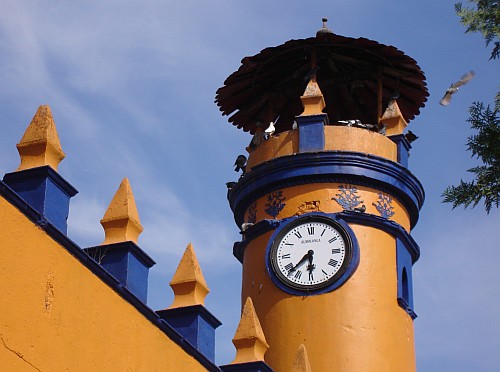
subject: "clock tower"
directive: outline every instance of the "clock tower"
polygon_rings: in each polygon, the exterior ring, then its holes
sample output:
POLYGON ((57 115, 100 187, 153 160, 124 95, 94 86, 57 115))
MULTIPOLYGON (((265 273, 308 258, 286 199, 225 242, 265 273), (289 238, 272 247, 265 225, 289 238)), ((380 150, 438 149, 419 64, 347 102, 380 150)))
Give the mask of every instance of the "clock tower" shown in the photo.
POLYGON ((269 347, 265 357, 266 363, 276 371, 290 371, 297 351, 306 352, 312 371, 415 371, 413 321, 416 317, 412 295, 412 267, 419 257, 419 248, 409 233, 417 222, 424 197, 423 187, 408 169, 409 148, 415 136, 405 128, 424 105, 428 95, 424 75, 414 60, 395 48, 362 38, 355 39, 333 34, 324 23, 323 27, 314 37, 289 41, 282 45, 265 49, 256 55, 244 58, 238 71, 229 76, 217 93, 216 102, 232 124, 252 135, 247 156, 239 157, 238 166, 243 172, 238 181, 228 184, 228 199, 237 225, 241 230, 242 240, 234 244, 233 253, 242 264, 242 304, 250 297, 269 347))

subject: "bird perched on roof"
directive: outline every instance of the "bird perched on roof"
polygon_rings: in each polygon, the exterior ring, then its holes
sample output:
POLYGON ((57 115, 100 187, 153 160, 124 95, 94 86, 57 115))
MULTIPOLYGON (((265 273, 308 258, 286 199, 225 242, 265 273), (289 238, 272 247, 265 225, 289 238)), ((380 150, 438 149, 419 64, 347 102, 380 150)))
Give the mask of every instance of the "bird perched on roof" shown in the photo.
POLYGON ((365 213, 366 211, 366 207, 364 204, 360 207, 355 207, 352 209, 356 212, 361 213, 365 213))
POLYGON ((241 169, 244 174, 246 172, 246 168, 247 158, 245 155, 238 155, 238 156, 234 164, 235 168, 235 172, 239 172, 241 169))
POLYGON ((419 138, 419 137, 414 134, 413 132, 409 131, 404 135, 404 136, 409 143, 411 143, 415 141, 415 140, 419 138))
POLYGON ((256 149, 261 144, 265 141, 265 135, 260 128, 259 130, 257 130, 253 136, 251 141, 248 147, 251 151, 256 149))
POLYGON ((462 85, 464 85, 470 81, 474 76, 475 75, 474 71, 471 71, 463 75, 459 81, 452 84, 446 91, 443 97, 440 101, 439 103, 444 106, 448 106, 451 100, 452 95, 457 92, 462 85))
POLYGON ((241 232, 245 232, 251 227, 255 224, 253 223, 243 223, 240 228, 241 232))
POLYGON ((269 124, 268 128, 265 130, 265 134, 269 137, 273 135, 275 131, 274 121, 273 123, 272 120, 269 124))

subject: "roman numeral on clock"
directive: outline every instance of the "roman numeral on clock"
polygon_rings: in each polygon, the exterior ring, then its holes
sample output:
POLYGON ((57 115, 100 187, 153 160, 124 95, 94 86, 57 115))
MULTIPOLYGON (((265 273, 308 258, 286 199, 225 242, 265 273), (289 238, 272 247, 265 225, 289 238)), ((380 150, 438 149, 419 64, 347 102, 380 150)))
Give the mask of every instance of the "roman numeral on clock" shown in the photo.
POLYGON ((293 268, 293 264, 292 263, 290 263, 288 264, 284 267, 287 271, 289 271, 293 268))
POLYGON ((286 254, 285 254, 281 256, 281 259, 290 259, 290 253, 286 254))
POLYGON ((309 235, 314 235, 315 228, 313 227, 315 226, 311 226, 307 228, 307 230, 309 235))
POLYGON ((294 235, 298 237, 296 238, 302 238, 302 234, 301 236, 300 232, 296 231, 298 232, 294 232, 294 235))
POLYGON ((333 259, 330 259, 328 263, 328 265, 335 267, 338 263, 339 262, 333 259))
POLYGON ((295 274, 295 278, 297 279, 301 279, 300 278, 302 274, 302 273, 299 269, 295 274))
POLYGON ((341 253, 341 252, 340 248, 335 248, 333 249, 332 250, 332 254, 337 254, 341 253))
POLYGON ((327 242, 332 243, 338 239, 337 237, 334 237, 332 238, 327 242))

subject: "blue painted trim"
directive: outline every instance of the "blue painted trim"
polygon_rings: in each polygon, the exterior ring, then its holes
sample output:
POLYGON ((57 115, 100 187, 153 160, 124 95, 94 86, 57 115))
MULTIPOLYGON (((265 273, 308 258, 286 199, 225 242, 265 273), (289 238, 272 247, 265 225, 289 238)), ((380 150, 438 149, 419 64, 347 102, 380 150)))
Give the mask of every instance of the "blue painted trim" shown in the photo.
POLYGON ((376 228, 388 233, 400 240, 404 246, 411 258, 412 264, 418 260, 420 256, 420 249, 415 241, 409 233, 400 225, 395 222, 376 215, 351 211, 343 211, 338 214, 341 218, 347 222, 376 228))
POLYGON ((417 316, 414 311, 413 296, 412 269, 412 258, 406 246, 400 238, 396 238, 396 250, 397 284, 397 298, 399 306, 403 308, 410 316, 414 320, 417 316))
POLYGON ((87 253, 140 299, 147 304, 148 282, 149 269, 156 263, 137 245, 131 241, 117 243, 97 246, 84 249, 87 253))
POLYGON ((221 325, 221 322, 216 318, 202 305, 194 305, 185 307, 175 308, 156 311, 158 315, 182 335, 201 352, 211 360, 215 362, 215 329, 221 325))
POLYGON ((270 220, 266 219, 260 221, 249 228, 242 234, 244 239, 240 242, 235 242, 233 246, 233 255, 243 264, 243 257, 244 251, 248 242, 265 233, 273 230, 277 228, 281 224, 281 220, 270 220))
POLYGON ((342 286, 354 273, 358 266, 360 254, 359 251, 359 246, 355 235, 349 225, 340 218, 338 214, 329 214, 314 212, 284 219, 274 232, 268 242, 265 255, 266 265, 266 269, 271 279, 275 285, 283 291, 293 295, 302 296, 316 295, 330 292, 342 286), (277 276, 271 266, 270 255, 270 251, 273 244, 283 230, 289 228, 290 224, 295 224, 302 220, 308 220, 315 217, 326 218, 333 221, 343 229, 348 239, 350 239, 352 248, 352 253, 350 261, 348 262, 344 272, 335 282, 328 286, 320 289, 307 291, 292 288, 283 283, 277 276))
POLYGON ((32 207, 4 182, 0 180, 0 195, 3 197, 35 224, 47 233, 52 239, 58 243, 83 265, 87 268, 130 304, 163 333, 182 348, 188 354, 192 356, 202 365, 210 371, 221 371, 221 369, 217 366, 163 320, 150 308, 139 299, 96 262, 89 255, 32 207))
POLYGON ((67 220, 69 213, 69 206, 70 198, 74 196, 78 191, 66 181, 55 171, 49 166, 43 166, 5 174, 3 181, 8 185, 20 196, 34 208, 43 215, 64 233, 67 233, 67 220))
POLYGON ((121 242, 90 247, 83 249, 94 258, 99 251, 108 251, 109 253, 120 252, 129 252, 135 255, 141 263, 148 268, 150 268, 157 263, 142 249, 138 245, 132 241, 124 241, 126 242, 121 242))
MULTIPOLYGON (((388 233, 400 240, 411 258, 412 265, 420 258, 420 249, 411 235, 403 228, 395 222, 376 215, 351 211, 344 211, 336 214, 341 219, 348 223, 353 223, 376 228, 388 233)), ((233 254, 242 262, 245 249, 250 242, 260 236, 268 232, 276 229, 287 220, 262 220, 250 228, 246 233, 243 241, 234 243, 233 250, 233 254)))
POLYGON ((397 146, 397 161, 403 166, 407 168, 408 164, 409 152, 411 148, 411 144, 410 143, 403 134, 400 134, 396 135, 388 136, 389 139, 394 142, 397 146))
POLYGON ((298 125, 299 137, 299 153, 308 152, 323 151, 325 148, 325 135, 324 126, 328 124, 328 114, 320 114, 316 115, 302 116, 295 117, 298 125))
POLYGON ((221 370, 225 372, 273 372, 272 368, 264 362, 260 361, 253 362, 243 363, 238 364, 234 364, 224 365, 220 366, 221 370))
POLYGON ((345 183, 370 187, 392 195, 402 202, 409 214, 412 229, 418 221, 419 211, 424 201, 424 191, 422 185, 415 176, 404 167, 399 164, 377 156, 356 152, 327 151, 315 153, 304 153, 281 157, 265 162, 254 167, 251 172, 246 173, 228 193, 228 199, 238 227, 244 222, 244 214, 249 205, 261 197, 275 190, 311 183, 345 183))

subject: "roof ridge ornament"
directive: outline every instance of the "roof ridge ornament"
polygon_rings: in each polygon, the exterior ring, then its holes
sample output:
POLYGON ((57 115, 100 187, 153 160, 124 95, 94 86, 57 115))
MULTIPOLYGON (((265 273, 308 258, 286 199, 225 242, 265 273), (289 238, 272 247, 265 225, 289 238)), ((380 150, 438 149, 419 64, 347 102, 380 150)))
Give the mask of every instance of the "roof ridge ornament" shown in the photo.
POLYGON ((64 159, 65 155, 61 147, 60 141, 55 124, 52 113, 48 105, 41 105, 37 110, 31 122, 25 132, 21 140, 16 146, 20 155, 21 163, 17 170, 18 171, 48 165, 57 171, 59 163, 64 159))
POLYGON ((327 27, 327 23, 328 19, 326 18, 322 18, 322 23, 323 21, 322 27, 321 29, 317 31, 316 36, 319 36, 325 34, 333 34, 333 31, 331 30, 327 27))
POLYGON ((316 80, 316 75, 314 74, 309 81, 304 93, 300 98, 304 109, 301 115, 302 116, 314 115, 321 114, 326 105, 324 97, 316 80))
POLYGON ((236 357, 230 364, 237 364, 255 362, 260 361, 264 362, 264 356, 269 347, 264 334, 252 301, 248 296, 243 307, 241 318, 233 339, 233 343, 236 348, 236 357))
POLYGON ((191 306, 196 305, 204 305, 205 298, 209 292, 208 286, 204 278, 201 268, 199 264, 192 244, 189 243, 180 261, 176 271, 170 283, 170 286, 174 293, 174 300, 172 304, 169 308, 174 308, 191 306))
POLYGON ((143 229, 139 217, 133 193, 128 179, 124 178, 109 205, 101 221, 100 222, 105 232, 105 239, 101 245, 123 242, 127 241, 131 241, 137 244, 138 238, 143 229))

